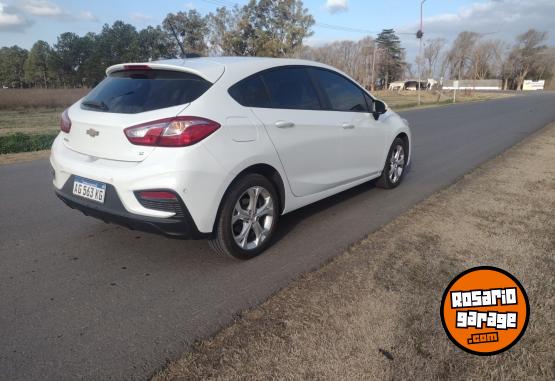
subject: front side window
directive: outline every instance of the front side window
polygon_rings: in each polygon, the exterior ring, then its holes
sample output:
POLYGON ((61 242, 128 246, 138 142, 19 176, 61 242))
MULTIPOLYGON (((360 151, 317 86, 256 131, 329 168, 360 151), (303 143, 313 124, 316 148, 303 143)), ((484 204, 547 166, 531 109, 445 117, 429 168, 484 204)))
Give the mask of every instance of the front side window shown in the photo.
POLYGON ((368 112, 368 108, 365 99, 363 91, 353 83, 342 76, 327 70, 319 69, 312 69, 314 74, 323 90, 327 96, 330 102, 332 110, 337 111, 368 112))
POLYGON ((112 73, 94 88, 81 103, 82 108, 95 111, 132 114, 175 106, 189 103, 197 99, 210 88, 211 83, 196 75, 190 73, 165 70, 123 70, 112 73))
POLYGON ((263 72, 261 76, 267 87, 273 108, 292 109, 301 109, 316 110, 321 109, 320 101, 311 79, 306 69, 302 67, 287 67, 263 72))

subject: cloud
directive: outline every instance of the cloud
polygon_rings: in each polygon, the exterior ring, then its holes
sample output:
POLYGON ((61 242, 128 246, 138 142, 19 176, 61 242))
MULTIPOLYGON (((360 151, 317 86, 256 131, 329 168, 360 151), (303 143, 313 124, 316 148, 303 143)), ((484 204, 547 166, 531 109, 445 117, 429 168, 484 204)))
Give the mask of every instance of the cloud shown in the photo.
POLYGON ((348 1, 346 0, 327 0, 326 3, 325 7, 329 12, 333 14, 333 13, 344 12, 348 10, 348 1))
MULTIPOLYGON (((424 35, 430 37, 441 37, 449 39, 453 39, 458 33, 466 30, 483 34, 493 38, 513 41, 515 36, 531 28, 550 32, 551 38, 555 37, 555 24, 553 20, 555 13, 555 0, 489 0, 474 3, 461 8, 457 12, 441 14, 424 18, 424 35)), ((419 28, 416 24, 398 29, 405 31, 415 31, 419 28)))
POLYGON ((29 0, 23 2, 20 7, 23 11, 29 14, 36 16, 54 17, 62 15, 64 13, 62 9, 56 4, 52 2, 45 0, 29 0))
POLYGON ((148 15, 146 15, 140 12, 132 12, 130 15, 131 20, 137 23, 147 23, 153 19, 153 17, 148 15))
POLYGON ((184 8, 188 10, 191 10, 196 8, 194 3, 192 2, 188 2, 184 4, 184 8))
POLYGON ((82 11, 74 13, 62 8, 62 7, 53 1, 45 0, 18 0, 10 8, 12 14, 20 18, 25 19, 23 16, 24 15, 34 18, 49 18, 64 22, 79 21, 84 21, 95 22, 99 20, 91 11, 82 11))
MULTIPOLYGON (((461 31, 469 31, 479 33, 486 39, 502 40, 511 44, 515 41, 516 36, 531 28, 549 32, 549 44, 555 44, 555 0, 484 0, 475 2, 461 8, 455 12, 445 13, 427 17, 425 16, 423 21, 424 41, 428 38, 444 38, 450 43, 461 31)), ((407 51, 409 62, 416 53, 418 44, 416 38, 409 36, 401 36, 402 42, 407 51)), ((397 32, 416 32, 420 26, 416 23, 396 28, 397 32)), ((426 3, 423 10, 426 16, 426 3)))
POLYGON ((7 32, 21 31, 25 29, 31 25, 31 21, 26 19, 22 16, 17 14, 13 8, 5 5, 5 4, 0 2, 0 31, 9 31, 7 32))
POLYGON ((78 14, 77 18, 84 21, 91 21, 95 22, 99 21, 98 19, 92 12, 88 11, 82 11, 78 14))

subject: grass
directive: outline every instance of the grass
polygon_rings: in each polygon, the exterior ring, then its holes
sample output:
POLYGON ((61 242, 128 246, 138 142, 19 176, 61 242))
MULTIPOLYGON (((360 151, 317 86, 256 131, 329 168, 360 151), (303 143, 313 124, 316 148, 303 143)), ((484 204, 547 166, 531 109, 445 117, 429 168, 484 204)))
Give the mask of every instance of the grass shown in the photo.
POLYGON ((0 110, 24 110, 36 108, 65 108, 72 104, 87 94, 90 89, 86 88, 78 88, 74 89, 0 89, 0 110))
POLYGON ((17 133, 8 135, 0 136, 0 154, 4 154, 36 151, 49 149, 58 133, 32 134, 31 135, 18 132, 17 133))
MULTIPOLYGON (((415 91, 375 91, 373 94, 378 98, 386 102, 391 107, 396 110, 403 110, 411 108, 418 107, 418 93, 415 91)), ((422 91, 421 96, 421 106, 431 106, 449 104, 453 103, 453 92, 443 91, 422 91)), ((512 94, 493 92, 481 92, 459 91, 456 96, 457 103, 462 103, 502 98, 512 96, 512 94)))
POLYGON ((320 269, 303 276, 259 306, 245 313, 233 324, 212 338, 198 343, 185 355, 154 376, 155 381, 190 379, 537 379, 554 380, 553 349, 555 342, 553 285, 555 281, 555 211, 551 206, 555 205, 555 123, 465 176, 449 188, 437 193, 355 245, 348 251, 320 269), (479 265, 494 265, 515 274, 527 291, 531 305, 531 319, 526 333, 518 344, 506 353, 487 357, 469 355, 455 347, 446 336, 440 323, 439 308, 443 290, 454 277, 464 270, 479 265))
POLYGON ((38 108, 40 109, 12 110, 4 110, 0 112, 0 137, 16 133, 35 134, 56 133, 59 129, 59 121, 60 115, 63 109, 50 109, 38 108))
MULTIPOLYGON (((87 93, 88 89, 0 89, 0 154, 45 149, 49 146, 46 142, 56 134, 59 128, 59 118, 62 111, 87 93), (17 133, 26 134, 29 138, 19 136, 11 136, 17 133)), ((374 93, 396 110, 406 109, 417 106, 417 93, 409 91, 398 92, 394 91, 379 91, 374 93)), ((427 106, 448 103, 452 102, 450 97, 434 92, 422 92, 422 105, 427 106)), ((458 100, 462 102, 491 99, 507 96, 507 94, 491 93, 469 93, 461 92, 458 96, 458 100)))

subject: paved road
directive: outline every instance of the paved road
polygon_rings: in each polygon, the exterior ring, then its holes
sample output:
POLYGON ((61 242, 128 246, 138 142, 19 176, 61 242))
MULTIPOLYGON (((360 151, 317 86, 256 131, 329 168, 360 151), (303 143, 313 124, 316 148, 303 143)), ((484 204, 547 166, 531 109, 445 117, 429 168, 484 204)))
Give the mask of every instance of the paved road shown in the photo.
POLYGON ((301 273, 315 268, 370 232, 479 164, 491 158, 555 119, 555 93, 411 111, 402 113, 413 125, 414 162, 404 184, 393 191, 385 191, 364 185, 303 209, 283 218, 278 242, 264 256, 248 262, 237 262, 215 257, 204 242, 175 241, 152 235, 133 232, 88 218, 64 206, 52 193, 49 166, 46 160, 0 167, 0 379, 18 380, 41 379, 144 379, 170 359, 184 352, 193 340, 211 334, 243 309, 257 304, 301 273))

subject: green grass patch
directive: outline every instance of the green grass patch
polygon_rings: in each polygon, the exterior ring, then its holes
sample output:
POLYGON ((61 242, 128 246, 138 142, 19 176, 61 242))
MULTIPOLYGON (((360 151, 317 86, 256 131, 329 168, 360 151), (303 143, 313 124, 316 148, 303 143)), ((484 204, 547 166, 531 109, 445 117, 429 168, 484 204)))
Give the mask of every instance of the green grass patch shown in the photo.
POLYGON ((32 134, 28 134, 17 132, 17 133, 8 135, 0 136, 0 154, 27 152, 49 149, 58 133, 32 134))

